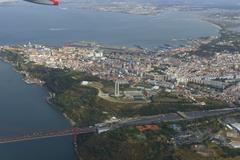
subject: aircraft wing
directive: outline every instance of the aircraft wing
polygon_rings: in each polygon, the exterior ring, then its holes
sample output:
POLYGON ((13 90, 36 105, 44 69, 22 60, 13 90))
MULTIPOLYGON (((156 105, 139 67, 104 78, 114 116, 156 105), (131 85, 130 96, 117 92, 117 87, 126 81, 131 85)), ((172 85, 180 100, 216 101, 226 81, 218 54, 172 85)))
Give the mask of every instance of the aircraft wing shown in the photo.
POLYGON ((59 5, 59 0, 24 0, 26 1, 39 4, 50 5, 59 5))

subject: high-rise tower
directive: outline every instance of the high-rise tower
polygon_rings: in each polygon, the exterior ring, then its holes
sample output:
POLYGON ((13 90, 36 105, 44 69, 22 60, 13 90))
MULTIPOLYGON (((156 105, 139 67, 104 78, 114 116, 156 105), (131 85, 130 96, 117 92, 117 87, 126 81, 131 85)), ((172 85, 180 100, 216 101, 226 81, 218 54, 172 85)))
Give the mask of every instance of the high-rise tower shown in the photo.
POLYGON ((119 85, 119 81, 117 79, 115 82, 115 95, 114 93, 115 97, 119 97, 120 95, 119 85))

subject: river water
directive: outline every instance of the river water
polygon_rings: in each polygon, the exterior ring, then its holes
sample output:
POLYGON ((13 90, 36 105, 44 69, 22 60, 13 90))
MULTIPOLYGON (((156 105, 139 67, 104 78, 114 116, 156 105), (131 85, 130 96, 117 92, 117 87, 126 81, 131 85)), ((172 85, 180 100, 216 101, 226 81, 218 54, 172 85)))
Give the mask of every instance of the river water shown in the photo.
MULTIPOLYGON (((45 99, 47 95, 47 91, 42 88, 42 87, 34 85, 28 85, 24 82, 19 74, 13 70, 12 66, 4 62, 0 61, 0 130, 0 136, 19 135, 26 133, 31 133, 35 131, 54 130, 60 130, 70 128, 70 125, 66 119, 61 114, 46 103, 45 99)), ((65 137, 63 138, 51 138, 43 140, 39 140, 26 142, 21 142, 6 144, 0 144, 0 159, 3 160, 75 160, 75 155, 72 144, 72 137, 65 137)))
POLYGON ((76 9, 77 8, 64 8, 33 5, 25 2, 24 4, 5 6, 0 7, 0 18, 1 22, 0 29, 0 44, 15 44, 32 42, 37 43, 51 45, 62 45, 69 42, 78 41, 93 41, 100 42, 112 45, 123 46, 131 46, 138 45, 150 48, 157 47, 167 43, 170 44, 178 44, 183 42, 182 39, 194 39, 200 37, 212 35, 217 35, 219 29, 207 22, 201 21, 199 17, 189 12, 168 12, 155 16, 147 16, 93 11, 76 9))

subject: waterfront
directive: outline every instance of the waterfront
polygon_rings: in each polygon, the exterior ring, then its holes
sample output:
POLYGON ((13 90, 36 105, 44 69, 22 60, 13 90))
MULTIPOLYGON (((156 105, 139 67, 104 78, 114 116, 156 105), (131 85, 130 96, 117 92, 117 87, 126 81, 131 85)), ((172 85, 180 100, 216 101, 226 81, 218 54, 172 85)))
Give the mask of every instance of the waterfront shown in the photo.
MULTIPOLYGON (((65 119, 63 115, 54 109, 46 103, 45 99, 47 95, 46 90, 39 86, 33 85, 27 85, 22 79, 21 75, 14 71, 11 65, 4 62, 0 61, 0 99, 1 103, 0 108, 0 136, 15 135, 23 134, 41 130, 59 130, 63 129, 70 128, 69 122, 65 119)), ((55 159, 62 160, 67 160, 65 159, 73 160, 75 156, 72 144, 72 137, 67 137, 63 138, 56 138, 41 140, 25 142, 19 143, 5 144, 0 145, 0 159, 9 160, 15 159, 24 160, 51 160, 55 159)))
POLYGON ((199 17, 188 12, 171 12, 161 13, 160 15, 152 16, 135 15, 127 14, 103 12, 76 9, 72 8, 62 9, 57 7, 55 8, 43 6, 31 5, 24 3, 24 5, 13 5, 1 7, 0 14, 1 23, 0 30, 0 44, 21 44, 31 42, 48 45, 56 45, 60 46, 68 42, 79 41, 95 41, 111 45, 126 46, 131 47, 135 45, 138 45, 151 48, 161 46, 165 44, 178 45, 183 43, 188 39, 194 39, 204 36, 217 35, 219 29, 208 22, 201 21, 199 17))

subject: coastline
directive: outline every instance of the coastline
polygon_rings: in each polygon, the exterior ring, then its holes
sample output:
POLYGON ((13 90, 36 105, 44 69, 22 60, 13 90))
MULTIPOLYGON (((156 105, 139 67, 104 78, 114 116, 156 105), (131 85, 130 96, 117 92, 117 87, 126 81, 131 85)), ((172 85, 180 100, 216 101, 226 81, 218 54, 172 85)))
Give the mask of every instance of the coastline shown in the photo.
POLYGON ((206 22, 218 29, 219 29, 219 31, 223 30, 224 28, 221 26, 215 23, 209 19, 205 18, 207 17, 202 17, 201 16, 200 21, 206 22))
POLYGON ((51 93, 48 88, 43 85, 44 86, 42 86, 44 90, 46 90, 47 93, 48 91, 48 96, 46 98, 46 102, 53 108, 57 111, 61 113, 65 118, 68 122, 69 121, 70 124, 73 128, 76 124, 76 122, 72 119, 64 112, 62 112, 58 106, 54 103, 52 102, 53 96, 54 98, 53 94, 55 93, 51 93))

